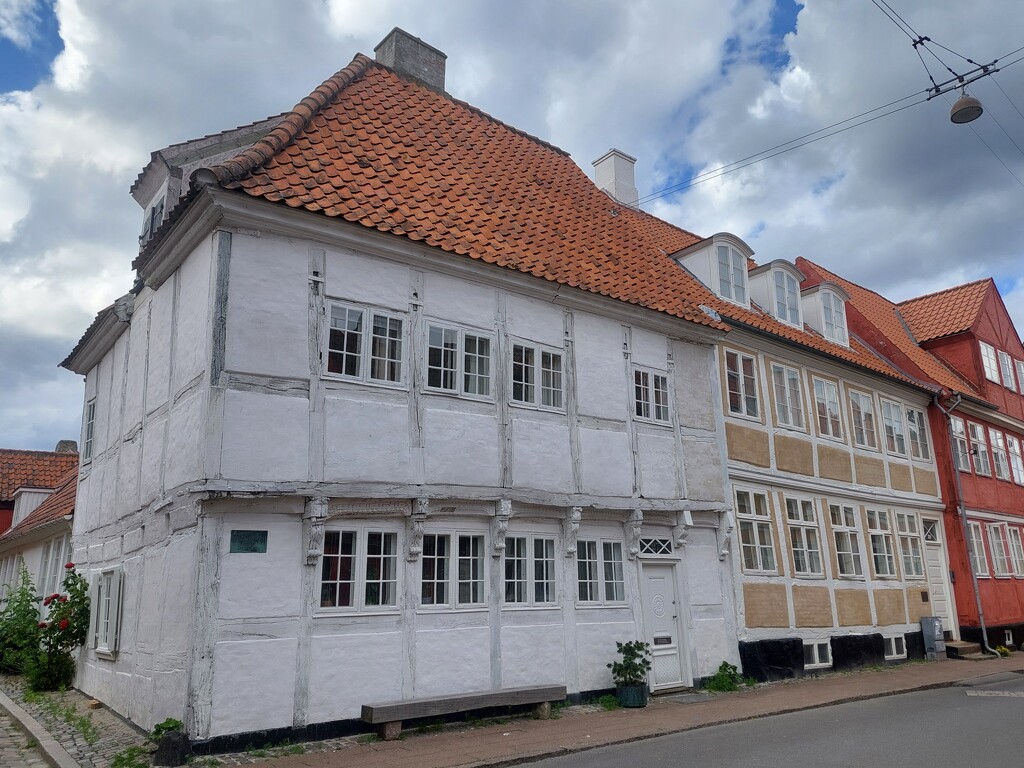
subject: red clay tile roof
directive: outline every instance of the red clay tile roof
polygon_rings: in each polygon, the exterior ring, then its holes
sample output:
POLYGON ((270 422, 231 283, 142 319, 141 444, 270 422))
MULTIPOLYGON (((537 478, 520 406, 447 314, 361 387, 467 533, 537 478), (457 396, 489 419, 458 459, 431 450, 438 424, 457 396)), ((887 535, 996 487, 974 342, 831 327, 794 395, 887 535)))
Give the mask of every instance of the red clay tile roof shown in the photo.
POLYGON ((78 469, 78 453, 61 453, 8 449, 0 449, 0 501, 12 501, 15 493, 20 487, 53 488, 72 467, 78 469))
POLYGON ((995 286, 990 277, 898 303, 899 311, 919 343, 965 331, 972 327, 982 306, 989 289, 995 286))
POLYGON ((76 459, 73 467, 65 472, 55 484, 55 491, 13 528, 0 535, 0 543, 19 538, 40 527, 74 513, 77 489, 78 469, 77 454, 71 454, 76 459))
MULTIPOLYGON (((897 305, 880 295, 842 278, 826 269, 802 257, 798 257, 795 264, 808 278, 832 281, 848 292, 853 310, 857 311, 883 335, 880 352, 890 359, 902 357, 923 376, 942 387, 970 395, 977 399, 981 399, 974 387, 935 357, 918 345, 904 321, 897 305)), ((900 362, 901 368, 908 367, 900 362)))
POLYGON ((306 97, 265 138, 233 158, 209 170, 222 186, 426 243, 439 249, 664 312, 707 326, 723 328, 699 308, 692 281, 667 255, 699 241, 697 236, 643 212, 621 205, 599 190, 565 152, 513 128, 460 101, 403 78, 361 54, 354 61, 306 97))

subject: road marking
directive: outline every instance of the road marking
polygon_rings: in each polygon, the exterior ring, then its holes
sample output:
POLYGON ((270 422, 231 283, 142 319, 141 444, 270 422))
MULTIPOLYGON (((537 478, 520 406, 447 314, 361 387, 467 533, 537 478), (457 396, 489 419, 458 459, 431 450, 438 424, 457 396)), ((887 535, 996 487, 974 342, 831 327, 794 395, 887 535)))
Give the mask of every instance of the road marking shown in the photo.
POLYGON ((1024 692, 998 691, 989 691, 969 690, 965 693, 969 696, 1007 697, 1019 697, 1024 698, 1024 692))

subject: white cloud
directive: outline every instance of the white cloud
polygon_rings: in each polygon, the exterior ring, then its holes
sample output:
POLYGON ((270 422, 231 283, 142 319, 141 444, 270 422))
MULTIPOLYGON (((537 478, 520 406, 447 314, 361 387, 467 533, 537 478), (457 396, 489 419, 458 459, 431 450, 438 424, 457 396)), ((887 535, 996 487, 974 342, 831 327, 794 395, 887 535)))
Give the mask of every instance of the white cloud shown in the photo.
POLYGON ((27 49, 31 45, 38 22, 38 0, 0 0, 0 38, 5 38, 21 49, 27 49))

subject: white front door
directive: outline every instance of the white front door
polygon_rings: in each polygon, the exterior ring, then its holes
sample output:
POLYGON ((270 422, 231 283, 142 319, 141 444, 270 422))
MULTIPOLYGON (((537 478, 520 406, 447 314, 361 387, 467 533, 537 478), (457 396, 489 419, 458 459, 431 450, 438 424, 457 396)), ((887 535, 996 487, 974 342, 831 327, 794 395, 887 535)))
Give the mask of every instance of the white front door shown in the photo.
POLYGON ((948 579, 947 560, 943 542, 942 520, 922 516, 922 527, 925 546, 925 557, 926 571, 929 588, 929 597, 932 604, 930 611, 931 615, 941 617, 943 630, 951 633, 953 638, 958 637, 958 627, 951 608, 950 591, 948 579))
POLYGON ((675 564, 662 562, 642 562, 642 585, 643 615, 646 641, 651 644, 653 666, 650 677, 650 688, 656 690, 688 684, 683 659, 683 644, 680 637, 681 617, 677 596, 675 564))

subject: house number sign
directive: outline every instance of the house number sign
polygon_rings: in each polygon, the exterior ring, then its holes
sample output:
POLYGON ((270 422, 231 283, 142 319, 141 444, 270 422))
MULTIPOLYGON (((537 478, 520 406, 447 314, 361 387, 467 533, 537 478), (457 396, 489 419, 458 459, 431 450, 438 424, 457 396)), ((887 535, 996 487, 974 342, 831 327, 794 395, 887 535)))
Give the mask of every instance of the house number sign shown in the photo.
POLYGON ((231 530, 229 553, 267 553, 267 548, 268 532, 265 530, 231 530))

